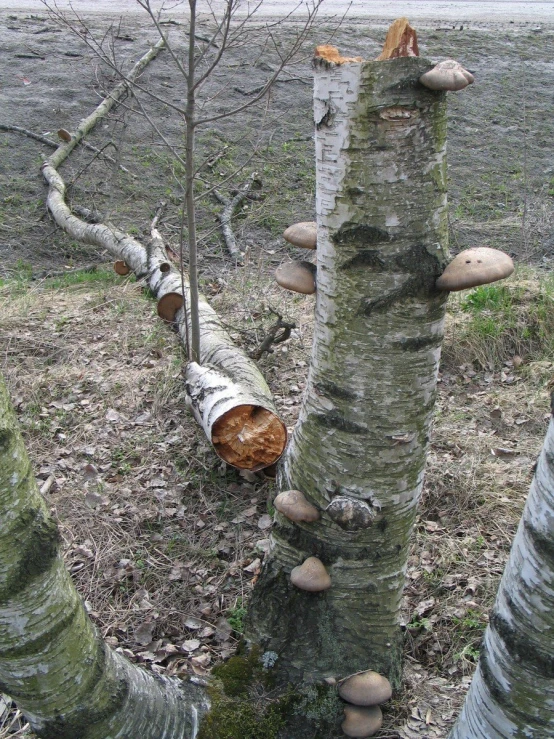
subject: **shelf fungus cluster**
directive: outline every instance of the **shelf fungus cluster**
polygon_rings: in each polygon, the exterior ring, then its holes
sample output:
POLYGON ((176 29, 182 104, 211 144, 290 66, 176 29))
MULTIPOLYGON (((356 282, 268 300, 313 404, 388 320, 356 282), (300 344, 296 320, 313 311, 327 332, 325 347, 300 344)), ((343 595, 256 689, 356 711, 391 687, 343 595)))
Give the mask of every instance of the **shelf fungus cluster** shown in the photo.
POLYGON ((346 736, 362 739, 373 736, 382 726, 382 714, 379 705, 389 700, 392 695, 391 685, 387 678, 374 671, 365 671, 351 676, 340 682, 338 690, 339 696, 349 704, 344 707, 345 718, 342 724, 342 730, 346 736))
POLYGON ((439 290, 448 291, 458 291, 471 288, 504 279, 512 274, 514 270, 514 265, 512 259, 502 251, 487 247, 477 247, 462 251, 449 263, 443 273, 436 282, 436 286, 439 290))
MULTIPOLYGON (((285 289, 303 294, 314 294, 316 290, 316 267, 313 263, 305 261, 292 261, 282 265, 276 270, 275 277, 278 284, 285 289)), ((299 222, 288 227, 283 235, 286 241, 298 247, 315 251, 317 244, 317 224, 313 222, 299 222)))

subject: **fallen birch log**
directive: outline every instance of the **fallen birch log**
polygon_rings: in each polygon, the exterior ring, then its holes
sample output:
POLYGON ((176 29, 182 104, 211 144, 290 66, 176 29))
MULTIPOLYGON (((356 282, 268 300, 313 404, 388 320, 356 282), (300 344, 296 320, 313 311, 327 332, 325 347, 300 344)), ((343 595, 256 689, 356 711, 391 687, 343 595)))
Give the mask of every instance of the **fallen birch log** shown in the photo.
MULTIPOLYGON (((273 464, 278 460, 285 448, 287 437, 286 427, 277 414, 269 388, 257 366, 242 350, 235 346, 216 313, 209 305, 204 297, 200 295, 200 364, 190 363, 186 371, 186 384, 190 407, 218 454, 225 462, 242 469, 257 470, 273 464)), ((127 86, 126 82, 121 84, 82 122, 70 140, 59 147, 42 165, 42 172, 49 186, 47 205, 56 223, 75 239, 104 248, 118 260, 123 261, 140 279, 144 279, 158 300, 158 313, 167 321, 175 324, 180 337, 188 352, 189 314, 185 307, 191 303, 189 281, 169 263, 164 245, 157 229, 153 229, 152 239, 148 249, 137 240, 110 224, 86 222, 72 213, 65 200, 66 186, 57 169, 81 138, 108 112, 127 86)), ((137 64, 128 77, 132 80, 156 54, 162 46, 159 42, 137 64)))

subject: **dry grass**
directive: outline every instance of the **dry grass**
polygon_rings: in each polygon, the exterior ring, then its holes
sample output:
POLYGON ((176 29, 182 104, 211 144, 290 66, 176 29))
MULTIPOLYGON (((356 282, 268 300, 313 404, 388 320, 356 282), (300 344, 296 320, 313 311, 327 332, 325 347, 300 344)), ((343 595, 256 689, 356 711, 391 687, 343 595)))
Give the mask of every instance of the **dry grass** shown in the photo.
MULTIPOLYGON (((267 502, 273 483, 223 467, 185 410, 180 351, 174 335, 158 323, 153 305, 132 281, 116 284, 107 278, 59 288, 43 284, 17 291, 12 282, 1 288, 2 369, 9 384, 40 486, 53 476, 54 482, 46 497, 62 529, 67 563, 92 617, 109 644, 155 671, 178 675, 202 673, 234 650, 243 614, 267 539, 267 502)), ((516 370, 510 358, 481 370, 480 342, 464 345, 464 363, 454 364, 461 330, 459 303, 449 328, 446 343, 447 364, 441 373, 436 418, 426 482, 409 565, 403 612, 406 629, 406 691, 389 709, 382 736, 445 737, 477 658, 479 642, 524 500, 546 427, 547 390, 554 365, 537 351, 516 370)), ((243 269, 206 282, 206 290, 236 339, 251 349, 260 342, 265 328, 273 321, 271 306, 298 325, 290 341, 260 361, 287 424, 294 424, 304 386, 311 341, 312 299, 285 295, 265 277, 271 255, 253 259, 243 269)), ((0 715, 0 738, 30 736, 17 714, 5 709, 0 715)))

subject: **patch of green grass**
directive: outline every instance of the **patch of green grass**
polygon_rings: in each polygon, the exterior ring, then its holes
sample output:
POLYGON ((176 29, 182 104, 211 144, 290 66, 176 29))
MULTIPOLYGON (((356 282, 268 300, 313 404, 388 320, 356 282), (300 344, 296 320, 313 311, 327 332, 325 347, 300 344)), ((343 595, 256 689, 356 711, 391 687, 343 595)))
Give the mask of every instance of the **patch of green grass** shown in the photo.
POLYGON ((241 598, 239 598, 234 608, 230 610, 227 620, 235 632, 242 634, 244 630, 244 620, 246 616, 247 610, 243 603, 241 598))
POLYGON ((445 342, 444 358, 447 362, 451 357, 457 365, 472 361, 484 367, 497 367, 517 354, 527 361, 553 360, 554 352, 554 275, 520 271, 520 275, 513 280, 478 287, 450 301, 449 312, 453 320, 445 342))

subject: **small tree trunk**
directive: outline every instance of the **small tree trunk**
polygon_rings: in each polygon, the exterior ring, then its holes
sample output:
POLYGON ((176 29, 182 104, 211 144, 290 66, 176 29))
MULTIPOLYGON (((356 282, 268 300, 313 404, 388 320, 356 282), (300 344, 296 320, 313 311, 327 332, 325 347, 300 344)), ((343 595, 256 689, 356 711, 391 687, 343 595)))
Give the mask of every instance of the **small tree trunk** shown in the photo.
POLYGON ((293 523, 278 513, 272 535, 273 547, 256 586, 249 611, 247 633, 248 640, 279 656, 273 668, 280 684, 306 684, 369 669, 385 674, 396 688, 400 684, 402 641, 398 619, 410 538, 421 488, 435 393, 446 299, 434 286, 447 258, 445 93, 432 93, 417 82, 431 64, 416 57, 388 61, 335 64, 316 58, 315 91, 318 244, 315 332, 308 383, 297 426, 280 470, 279 488, 301 490, 323 514, 317 523, 293 523), (321 559, 331 578, 331 589, 321 593, 302 592, 290 583, 290 571, 311 555, 321 559))
POLYGON ((479 662, 460 717, 449 739, 543 739, 554 736, 554 420, 551 420, 522 517, 503 576, 481 649, 479 662))
POLYGON ((59 534, 38 491, 6 389, 0 377, 0 690, 10 695, 28 719, 34 732, 45 739, 173 739, 195 739, 200 715, 208 709, 207 700, 197 686, 149 673, 132 664, 103 644, 86 614, 82 602, 64 565, 59 548, 59 534))

